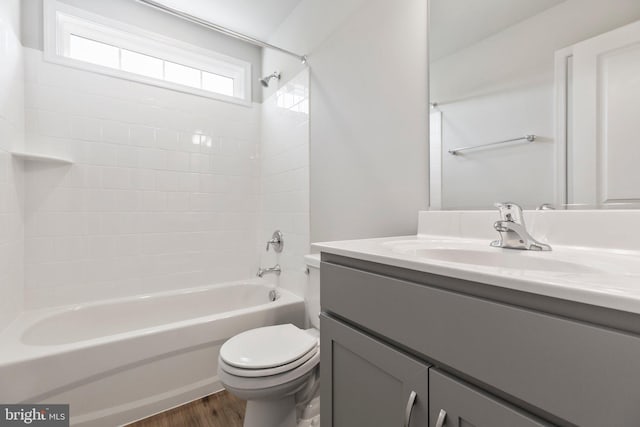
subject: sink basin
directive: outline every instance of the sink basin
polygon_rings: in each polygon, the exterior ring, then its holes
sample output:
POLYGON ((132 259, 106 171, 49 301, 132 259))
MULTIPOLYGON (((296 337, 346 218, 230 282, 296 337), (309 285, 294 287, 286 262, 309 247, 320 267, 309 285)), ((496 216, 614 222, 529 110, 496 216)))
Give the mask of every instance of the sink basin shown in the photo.
MULTIPOLYGON (((481 237, 467 237, 423 234, 404 236, 321 243, 314 244, 314 248, 332 256, 351 258, 398 268, 500 287, 599 306, 640 313, 640 246, 636 249, 592 246, 553 244, 553 251, 529 251, 490 247, 491 232, 481 237)), ((334 262, 329 257, 327 263, 334 262)))
POLYGON ((553 258, 553 253, 529 252, 510 250, 497 250, 493 251, 456 248, 397 248, 396 252, 409 254, 431 260, 478 266, 509 269, 543 271, 561 273, 594 273, 599 271, 580 263, 558 260, 553 258))

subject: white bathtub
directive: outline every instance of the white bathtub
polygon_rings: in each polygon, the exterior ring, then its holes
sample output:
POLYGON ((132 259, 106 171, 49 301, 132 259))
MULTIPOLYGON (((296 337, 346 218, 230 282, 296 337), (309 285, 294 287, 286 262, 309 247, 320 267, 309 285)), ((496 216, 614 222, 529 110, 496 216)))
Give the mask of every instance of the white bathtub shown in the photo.
POLYGON ((216 375, 218 350, 226 339, 244 330, 279 323, 304 324, 304 303, 301 298, 281 289, 277 301, 270 301, 269 293, 273 288, 260 282, 250 283, 243 282, 212 286, 52 309, 25 312, 0 334, 0 403, 70 403, 72 425, 93 426, 113 426, 127 423, 223 389, 216 375))

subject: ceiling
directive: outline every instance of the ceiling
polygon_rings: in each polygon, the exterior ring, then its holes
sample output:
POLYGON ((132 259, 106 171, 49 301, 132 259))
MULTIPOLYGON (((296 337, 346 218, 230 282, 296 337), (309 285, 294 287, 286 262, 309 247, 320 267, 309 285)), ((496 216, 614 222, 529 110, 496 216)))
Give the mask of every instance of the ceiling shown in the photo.
POLYGON ((191 0, 187 1, 181 0, 155 0, 165 5, 208 21, 265 41, 269 39, 272 34, 285 19, 294 10, 301 0, 191 0))
POLYGON ((430 56, 432 61, 442 58, 490 36, 559 4, 567 0, 431 0, 430 9, 430 56))

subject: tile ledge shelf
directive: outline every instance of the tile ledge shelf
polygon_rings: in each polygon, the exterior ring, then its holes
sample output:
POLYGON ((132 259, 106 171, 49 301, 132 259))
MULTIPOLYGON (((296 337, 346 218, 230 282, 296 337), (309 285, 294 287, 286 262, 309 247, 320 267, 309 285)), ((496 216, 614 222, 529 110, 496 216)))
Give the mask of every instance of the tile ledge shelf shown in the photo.
POLYGON ((27 161, 48 162, 50 163, 65 164, 69 165, 74 163, 69 159, 67 159, 48 155, 40 154, 30 153, 14 151, 15 152, 11 152, 12 157, 13 156, 27 161))

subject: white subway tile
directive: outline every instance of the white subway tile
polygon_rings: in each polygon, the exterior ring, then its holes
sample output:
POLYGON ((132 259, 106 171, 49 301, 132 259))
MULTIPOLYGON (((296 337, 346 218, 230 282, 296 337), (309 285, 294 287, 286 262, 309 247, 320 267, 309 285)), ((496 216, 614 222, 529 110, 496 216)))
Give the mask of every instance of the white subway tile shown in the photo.
POLYGON ((143 147, 152 147, 156 146, 155 135, 155 129, 151 127, 134 125, 130 127, 129 131, 130 141, 132 145, 143 147))
POLYGON ((167 129, 156 129, 156 144, 158 148, 169 150, 177 150, 179 146, 178 145, 178 132, 167 129))
POLYGON ((84 190, 80 189, 74 189, 61 187, 52 190, 40 208, 43 211, 81 212, 85 210, 86 202, 86 194, 84 190))
POLYGON ((36 264, 50 262, 54 259, 53 238, 44 238, 40 237, 38 238, 29 238, 25 239, 25 251, 29 256, 24 260, 28 264, 36 264))
POLYGON ((86 207, 88 212, 109 212, 117 210, 116 197, 116 190, 93 189, 88 192, 87 197, 87 202, 86 207))
POLYGON ((131 212, 139 210, 139 200, 137 191, 129 190, 118 190, 116 194, 116 201, 118 210, 124 212, 131 212))
POLYGON ((202 193, 220 193, 225 191, 229 188, 230 184, 231 177, 222 175, 204 174, 200 174, 199 177, 199 186, 198 191, 202 193))
POLYGON ((140 254, 140 235, 136 234, 130 235, 123 235, 115 237, 116 243, 116 253, 118 257, 128 257, 140 254))
POLYGON ((179 150, 185 152, 196 153, 200 152, 203 141, 206 147, 206 136, 203 135, 201 130, 197 129, 190 132, 180 132, 179 136, 178 143, 179 150))
POLYGON ((85 258, 87 253, 87 241, 86 237, 76 236, 61 236, 53 238, 53 246, 52 261, 77 261, 85 258))
POLYGON ((124 145, 129 143, 129 126, 125 124, 120 122, 110 121, 102 121, 102 140, 105 142, 124 145))
POLYGON ((40 135, 53 137, 68 138, 71 136, 71 120, 67 115, 46 111, 39 110, 35 112, 36 116, 35 118, 36 122, 36 130, 40 135))
POLYGON ((85 184, 87 188, 92 189, 102 188, 102 167, 100 166, 87 165, 85 168, 85 184))
POLYGON ((101 143, 96 142, 89 144, 89 163, 94 165, 111 166, 115 166, 117 163, 117 146, 111 144, 101 143))
POLYGON ((133 169, 132 172, 132 178, 134 186, 139 190, 155 190, 157 186, 156 182, 157 172, 153 170, 145 169, 133 169))
POLYGON ((157 188, 159 191, 182 192, 195 192, 199 186, 199 175, 184 172, 164 171, 159 171, 157 177, 157 188))
POLYGON ((205 154, 193 153, 190 158, 190 171, 192 172, 199 173, 197 172, 203 173, 210 172, 212 164, 210 160, 210 156, 205 154))
POLYGON ((127 167, 134 168, 138 167, 139 159, 139 152, 137 148, 128 146, 121 146, 117 148, 117 165, 121 167, 127 167))
POLYGON ((174 171, 185 171, 185 172, 190 170, 190 157, 189 153, 180 152, 176 151, 171 151, 167 153, 167 169, 174 171))
POLYGON ((87 232, 87 222, 86 217, 83 213, 73 212, 40 212, 37 224, 38 228, 34 231, 36 236, 70 236, 85 235, 87 232))
POLYGON ((139 209, 141 212, 158 211, 164 211, 169 210, 167 193, 160 192, 154 191, 138 191, 139 209))
POLYGON ((117 254, 116 247, 116 236, 91 236, 87 238, 88 250, 88 257, 92 259, 110 258, 114 258, 117 254))
POLYGON ((135 184, 132 169, 119 167, 104 167, 101 169, 102 175, 101 180, 102 184, 102 188, 109 189, 135 189, 135 184))
POLYGON ((139 166, 144 169, 166 170, 168 164, 167 155, 169 152, 165 150, 150 148, 140 148, 138 154, 139 162, 139 166))
POLYGON ((97 235, 102 233, 102 220, 101 215, 102 211, 88 211, 86 216, 87 220, 87 235, 97 235))
POLYGON ((190 193, 184 192, 170 192, 166 193, 167 207, 166 206, 167 211, 190 211, 190 193))
POLYGON ((102 124, 100 120, 86 117, 73 117, 71 120, 71 138, 87 141, 98 141, 102 140, 102 124))

